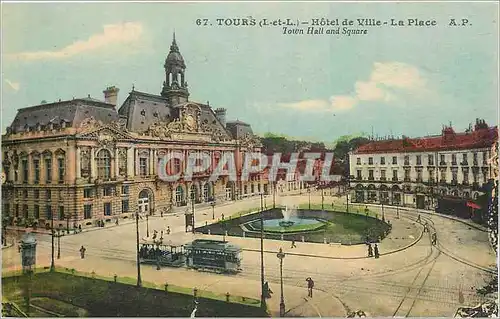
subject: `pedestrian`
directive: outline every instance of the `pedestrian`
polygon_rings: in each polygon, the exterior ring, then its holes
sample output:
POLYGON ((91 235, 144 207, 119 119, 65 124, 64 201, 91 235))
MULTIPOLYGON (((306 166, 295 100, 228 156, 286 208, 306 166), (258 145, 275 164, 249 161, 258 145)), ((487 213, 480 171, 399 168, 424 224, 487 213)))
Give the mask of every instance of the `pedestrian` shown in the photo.
POLYGON ((170 228, 170 226, 167 226, 167 230, 166 231, 167 235, 169 235, 171 231, 170 228))
POLYGON ((377 260, 379 257, 379 251, 378 246, 376 243, 374 246, 374 256, 377 260))
POLYGON ((314 282, 311 277, 308 277, 306 280, 308 284, 308 297, 313 297, 313 292, 314 282))
POLYGON ((373 257, 373 249, 371 245, 372 244, 368 244, 368 257, 373 257))
POLYGON ((118 218, 116 218, 115 225, 119 225, 119 221, 118 218))
POLYGON ((271 294, 273 293, 271 289, 270 290, 269 285, 267 281, 264 284, 264 288, 265 298, 271 298, 271 294))
POLYGON ((291 248, 296 248, 297 247, 295 243, 295 239, 292 239, 291 246, 291 248))
POLYGON ((419 222, 421 222, 421 217, 422 216, 418 215, 417 222, 421 223, 419 222))
POLYGON ((424 233, 428 231, 428 227, 427 220, 424 225, 424 231, 423 229, 424 233))
POLYGON ((161 212, 161 217, 163 217, 163 210, 159 211, 161 212))
POLYGON ((86 248, 82 245, 80 249, 81 259, 84 259, 85 257, 86 248))
POLYGON ((437 243, 437 236, 435 232, 431 235, 431 243, 432 245, 436 245, 437 243))
POLYGON ((78 226, 79 233, 80 232, 82 232, 82 227, 80 223, 78 226))
POLYGON ((224 214, 222 212, 221 217, 221 219, 224 220, 224 214))

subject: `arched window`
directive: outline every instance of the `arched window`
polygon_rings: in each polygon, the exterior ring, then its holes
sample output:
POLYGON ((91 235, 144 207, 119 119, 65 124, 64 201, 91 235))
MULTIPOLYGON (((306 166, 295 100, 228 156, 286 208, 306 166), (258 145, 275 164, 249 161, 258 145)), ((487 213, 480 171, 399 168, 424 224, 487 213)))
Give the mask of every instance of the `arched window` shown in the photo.
POLYGON ((109 179, 111 176, 111 155, 109 151, 104 149, 99 151, 96 158, 97 164, 97 174, 98 178, 105 179, 109 179))

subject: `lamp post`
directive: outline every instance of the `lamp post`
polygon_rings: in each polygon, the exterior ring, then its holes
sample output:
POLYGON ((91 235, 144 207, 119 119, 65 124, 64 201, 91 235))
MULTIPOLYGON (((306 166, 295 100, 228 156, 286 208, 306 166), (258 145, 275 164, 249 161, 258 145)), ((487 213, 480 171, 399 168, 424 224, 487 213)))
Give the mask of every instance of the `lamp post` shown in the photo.
POLYGON ((263 211, 262 202, 263 196, 261 192, 261 202, 260 223, 260 251, 261 273, 261 308, 265 309, 266 308, 266 304, 265 297, 267 293, 265 290, 264 273, 264 234, 263 211))
POLYGON ((55 248, 54 245, 55 245, 54 238, 54 213, 55 212, 51 211, 51 262, 50 271, 54 271, 55 270, 54 253, 55 248))
POLYGON ((192 233, 195 234, 195 203, 195 193, 191 193, 193 194, 192 197, 191 201, 192 209, 192 233))
POLYGON ((215 201, 212 201, 210 205, 211 205, 212 209, 212 217, 214 221, 215 218, 214 208, 215 206, 215 201))
POLYGON ((58 243, 57 244, 58 246, 57 259, 60 259, 60 242, 61 232, 59 228, 57 231, 57 239, 58 243))
POLYGON ((285 304, 284 299, 283 276, 283 259, 285 258, 285 254, 282 250, 282 248, 281 247, 278 253, 277 252, 277 257, 280 261, 280 276, 281 288, 280 307, 280 317, 284 317, 285 315, 285 304))
POLYGON ((149 238, 149 217, 148 219, 149 215, 147 213, 146 215, 146 225, 147 227, 146 232, 147 230, 146 235, 146 237, 149 238))
POLYGON ((385 221, 384 208, 384 198, 382 201, 382 221, 385 221))
POLYGON ((136 211, 136 245, 137 265, 137 287, 141 287, 142 286, 141 273, 140 263, 139 244, 139 213, 140 212, 136 211))

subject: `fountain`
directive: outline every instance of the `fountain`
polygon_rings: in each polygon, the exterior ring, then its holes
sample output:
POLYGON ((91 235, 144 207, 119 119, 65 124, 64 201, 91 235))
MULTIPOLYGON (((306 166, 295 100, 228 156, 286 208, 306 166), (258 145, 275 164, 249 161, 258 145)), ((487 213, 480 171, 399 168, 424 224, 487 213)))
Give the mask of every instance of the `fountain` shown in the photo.
POLYGON ((288 206, 285 206, 285 210, 283 212, 282 210, 283 216, 283 220, 279 221, 279 226, 285 228, 293 226, 295 223, 294 221, 290 220, 290 217, 293 215, 291 214, 296 215, 296 211, 290 211, 288 210, 288 206))

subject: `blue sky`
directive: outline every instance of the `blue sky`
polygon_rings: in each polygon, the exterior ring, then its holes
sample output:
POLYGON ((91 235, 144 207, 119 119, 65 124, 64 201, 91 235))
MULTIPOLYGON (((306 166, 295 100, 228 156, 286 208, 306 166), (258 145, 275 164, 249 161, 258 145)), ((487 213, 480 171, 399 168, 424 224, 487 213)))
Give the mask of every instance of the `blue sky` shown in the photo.
POLYGON ((187 78, 192 100, 203 102, 210 101, 211 106, 228 108, 228 119, 238 119, 249 122, 257 133, 271 132, 330 142, 341 136, 366 132, 382 136, 390 134, 416 136, 439 133, 443 124, 451 122, 461 131, 478 116, 496 125, 498 114, 498 5, 493 3, 147 3, 14 4, 3 4, 2 38, 2 130, 12 122, 18 108, 74 97, 102 98, 102 89, 113 84, 120 88, 119 103, 124 100, 134 84, 137 90, 159 94, 164 78, 163 64, 175 29, 177 42, 187 64, 187 78), (434 28, 412 27, 369 29, 367 35, 348 36, 323 35, 283 35, 280 28, 265 29, 257 27, 200 27, 194 22, 199 18, 243 18, 248 16, 271 19, 284 18, 307 20, 314 18, 377 18, 382 20, 415 18, 436 20, 440 26, 434 28), (468 18, 471 24, 467 27, 448 27, 449 18, 468 18))

